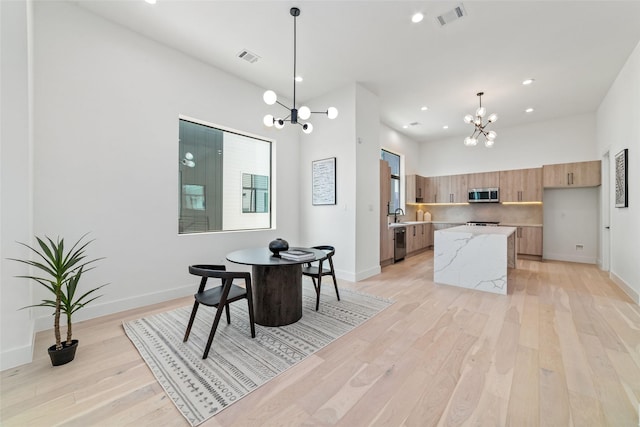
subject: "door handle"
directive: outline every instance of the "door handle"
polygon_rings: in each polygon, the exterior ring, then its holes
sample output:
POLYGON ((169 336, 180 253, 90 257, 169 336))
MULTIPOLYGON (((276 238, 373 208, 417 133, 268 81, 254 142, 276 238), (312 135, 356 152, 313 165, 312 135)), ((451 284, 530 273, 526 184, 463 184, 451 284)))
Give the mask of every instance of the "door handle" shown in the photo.
POLYGON ((604 228, 607 230, 611 229, 610 228, 610 226, 605 226, 604 228))

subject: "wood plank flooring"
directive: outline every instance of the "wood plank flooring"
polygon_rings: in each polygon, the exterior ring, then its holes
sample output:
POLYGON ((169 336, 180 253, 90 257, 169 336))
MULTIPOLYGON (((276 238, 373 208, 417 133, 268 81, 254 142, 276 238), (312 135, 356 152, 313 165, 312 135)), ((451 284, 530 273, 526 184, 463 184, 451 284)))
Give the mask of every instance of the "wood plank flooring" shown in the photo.
MULTIPOLYGON (((390 308, 205 422, 202 426, 454 426, 638 426, 640 397, 640 309, 594 265, 518 260, 518 269, 510 271, 508 296, 504 296, 433 284, 433 251, 429 251, 384 268, 382 274, 358 283, 341 282, 340 286, 386 297, 396 301, 390 308)), ((74 332, 81 344, 75 361, 68 365, 52 368, 45 350, 52 339, 50 330, 36 336, 36 361, 1 373, 1 426, 184 426, 188 425, 165 394, 122 330, 121 322, 192 303, 192 296, 76 324, 74 332)))

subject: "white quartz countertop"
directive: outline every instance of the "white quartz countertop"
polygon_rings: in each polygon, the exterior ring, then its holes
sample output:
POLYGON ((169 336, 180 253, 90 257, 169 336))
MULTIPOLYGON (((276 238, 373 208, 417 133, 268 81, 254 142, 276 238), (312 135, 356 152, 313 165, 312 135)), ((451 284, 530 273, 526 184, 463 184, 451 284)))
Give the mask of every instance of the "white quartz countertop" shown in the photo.
POLYGON ((503 235, 508 236, 515 232, 518 229, 514 227, 494 226, 471 226, 464 225, 460 226, 448 228, 442 230, 438 230, 437 232, 444 233, 456 232, 459 233, 469 233, 474 235, 487 234, 503 235))

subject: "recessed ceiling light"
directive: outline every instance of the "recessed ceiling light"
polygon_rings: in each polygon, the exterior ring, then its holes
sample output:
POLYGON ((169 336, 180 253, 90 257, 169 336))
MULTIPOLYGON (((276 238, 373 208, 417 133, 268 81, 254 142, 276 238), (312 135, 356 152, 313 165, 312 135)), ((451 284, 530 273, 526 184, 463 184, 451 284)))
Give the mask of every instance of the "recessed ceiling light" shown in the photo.
POLYGON ((157 0, 145 0, 146 3, 151 4, 156 4, 157 0))
POLYGON ((522 82, 523 85, 528 85, 532 84, 535 80, 530 78, 528 79, 527 79, 523 81, 522 82))
POLYGON ((408 125, 403 125, 402 127, 405 129, 406 129, 410 126, 408 125))
POLYGON ((528 113, 532 113, 534 110, 535 109, 530 107, 526 109, 525 112, 528 113))
POLYGON ((444 125, 443 128, 444 130, 445 128, 445 130, 449 128, 449 126, 448 125, 444 125))
POLYGON ((421 111, 427 111, 428 109, 428 107, 426 106, 422 106, 421 109, 421 111))
POLYGON ((297 82, 302 82, 303 80, 304 79, 300 76, 296 76, 294 80, 297 82))
POLYGON ((422 21, 424 17, 424 16, 422 13, 418 12, 413 15, 411 19, 413 23, 418 23, 422 21))

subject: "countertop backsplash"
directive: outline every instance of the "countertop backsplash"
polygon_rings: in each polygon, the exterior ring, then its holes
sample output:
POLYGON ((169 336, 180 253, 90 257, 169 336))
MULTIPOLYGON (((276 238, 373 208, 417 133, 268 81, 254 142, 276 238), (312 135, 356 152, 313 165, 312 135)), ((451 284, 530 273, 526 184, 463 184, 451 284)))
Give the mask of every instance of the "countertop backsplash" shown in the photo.
POLYGON ((431 220, 440 222, 445 221, 464 223, 471 220, 476 221, 498 221, 505 224, 534 225, 541 225, 543 222, 543 204, 526 204, 521 205, 513 204, 504 205, 499 203, 475 203, 477 204, 459 205, 406 205, 406 215, 399 220, 404 221, 415 221, 418 208, 431 213, 431 220))

